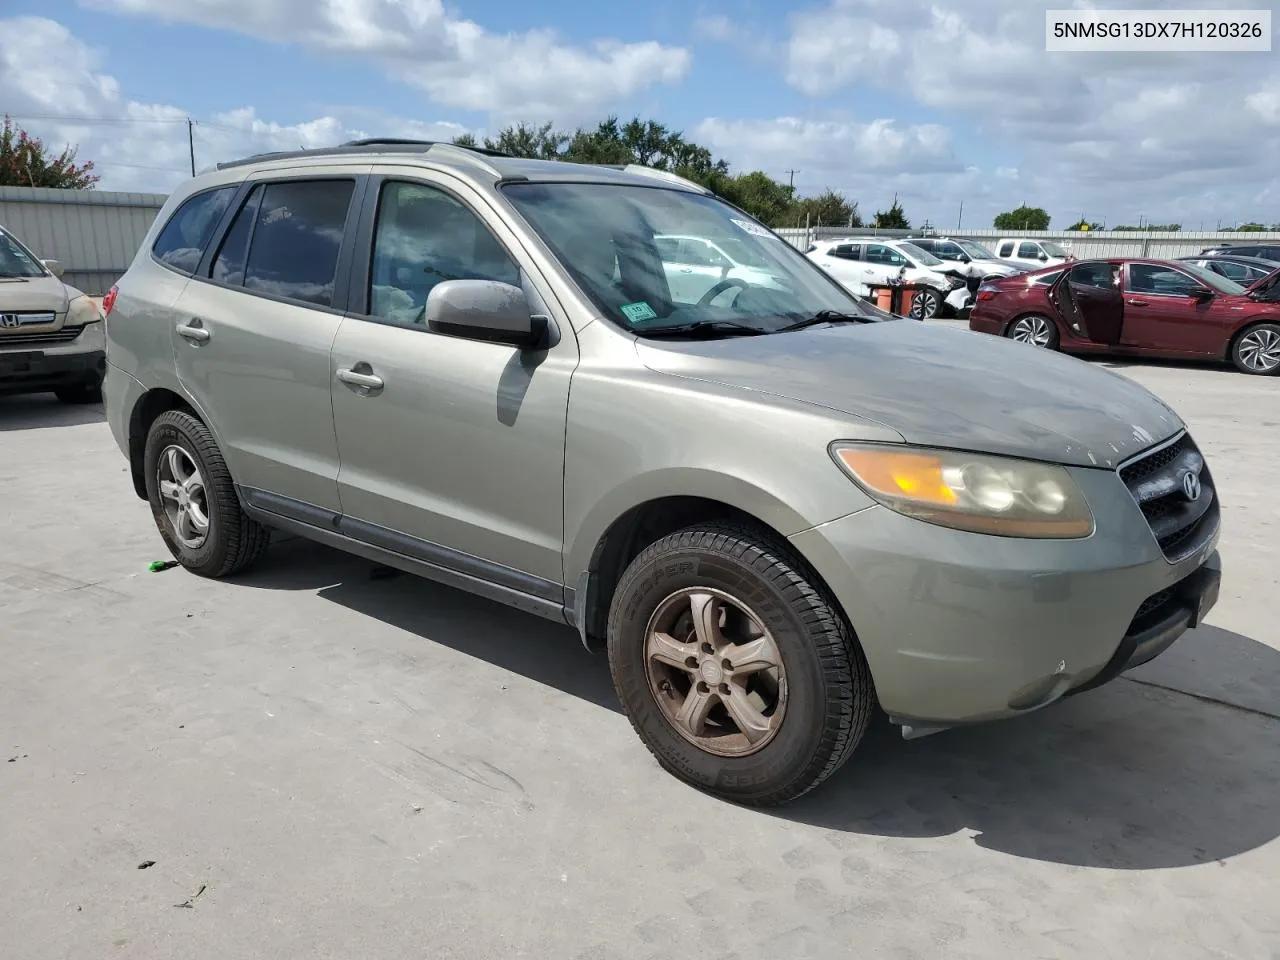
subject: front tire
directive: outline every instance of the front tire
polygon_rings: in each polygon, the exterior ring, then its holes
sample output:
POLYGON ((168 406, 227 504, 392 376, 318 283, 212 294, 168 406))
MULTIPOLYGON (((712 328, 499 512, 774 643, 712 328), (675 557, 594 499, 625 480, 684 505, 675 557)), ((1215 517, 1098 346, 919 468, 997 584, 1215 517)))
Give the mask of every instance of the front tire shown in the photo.
POLYGON ((1059 343, 1058 330, 1053 320, 1047 316, 1035 314, 1015 318, 1005 331, 1005 336, 1010 339, 1051 350, 1057 350, 1059 343))
POLYGON ((259 559, 269 545, 270 531, 243 513, 229 470, 209 430, 200 420, 185 411, 173 410, 161 414, 150 427, 144 451, 144 473, 148 498, 157 527, 170 553, 187 569, 203 577, 218 578, 238 573, 259 559))
POLYGON ((1269 323, 1262 323, 1246 329, 1233 343, 1230 356, 1235 368, 1243 373, 1262 376, 1275 375, 1280 372, 1280 325, 1269 323))
POLYGON ((855 638, 832 601, 803 562, 783 542, 747 525, 726 523, 696 525, 666 537, 645 549, 627 568, 613 597, 608 624, 608 651, 615 688, 634 729, 662 767, 689 784, 723 798, 748 805, 771 806, 793 800, 823 782, 845 762, 867 730, 876 702, 870 671, 855 638))
POLYGON ((909 313, 911 317, 921 320, 928 320, 937 316, 942 307, 943 300, 941 294, 936 290, 927 287, 917 291, 913 296, 909 313))

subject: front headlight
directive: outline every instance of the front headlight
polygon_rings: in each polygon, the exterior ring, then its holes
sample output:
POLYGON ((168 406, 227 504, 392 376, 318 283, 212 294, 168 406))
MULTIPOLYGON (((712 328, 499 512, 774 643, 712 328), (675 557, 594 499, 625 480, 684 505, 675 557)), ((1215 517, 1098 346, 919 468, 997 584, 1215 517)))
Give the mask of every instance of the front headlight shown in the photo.
POLYGON ((831 455, 856 483, 881 504, 903 515, 955 529, 1006 537, 1067 539, 1088 537, 1094 530, 1094 519, 1082 492, 1067 470, 1058 466, 989 455, 944 450, 837 442, 831 445, 831 455))
POLYGON ((89 296, 81 295, 71 300, 68 309, 67 316, 64 326, 68 327, 83 326, 103 320, 102 314, 97 305, 89 296))

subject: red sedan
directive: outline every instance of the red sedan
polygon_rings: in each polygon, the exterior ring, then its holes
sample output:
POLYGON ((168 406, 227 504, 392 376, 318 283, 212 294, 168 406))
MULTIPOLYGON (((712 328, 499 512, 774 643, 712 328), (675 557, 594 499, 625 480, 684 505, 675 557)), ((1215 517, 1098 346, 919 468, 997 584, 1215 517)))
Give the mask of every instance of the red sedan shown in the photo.
POLYGON ((1074 353, 1100 353, 1177 358, 1214 358, 1229 361, 1244 373, 1263 375, 1280 373, 1280 269, 1246 288, 1214 272, 1187 263, 1140 259, 1082 260, 1033 272, 983 282, 968 322, 971 330, 1000 335, 1039 346, 1074 353))

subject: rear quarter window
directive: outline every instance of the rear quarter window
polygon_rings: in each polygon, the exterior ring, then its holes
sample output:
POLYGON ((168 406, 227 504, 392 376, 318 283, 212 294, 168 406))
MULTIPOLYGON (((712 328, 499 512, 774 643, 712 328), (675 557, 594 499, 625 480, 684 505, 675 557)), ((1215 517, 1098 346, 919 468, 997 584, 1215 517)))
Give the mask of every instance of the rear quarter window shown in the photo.
POLYGON ((152 247, 152 255, 162 263, 175 271, 190 275, 194 273, 215 230, 238 188, 232 185, 195 194, 182 203, 162 229, 152 247))

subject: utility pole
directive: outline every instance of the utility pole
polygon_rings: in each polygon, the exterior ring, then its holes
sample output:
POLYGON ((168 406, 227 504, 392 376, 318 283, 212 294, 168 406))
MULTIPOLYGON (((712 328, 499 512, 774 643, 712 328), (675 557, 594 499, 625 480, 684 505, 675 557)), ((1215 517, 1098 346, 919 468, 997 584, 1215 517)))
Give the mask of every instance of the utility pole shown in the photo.
POLYGON ((194 178, 196 174, 193 131, 194 123, 191 118, 187 118, 191 176, 194 178))
POLYGON ((963 200, 961 200, 959 206, 959 211, 957 221, 957 232, 959 232, 961 228, 962 219, 963 213, 963 200))
POLYGON ((801 172, 793 169, 787 171, 789 175, 789 187, 790 191, 794 194, 794 178, 796 173, 801 172))

